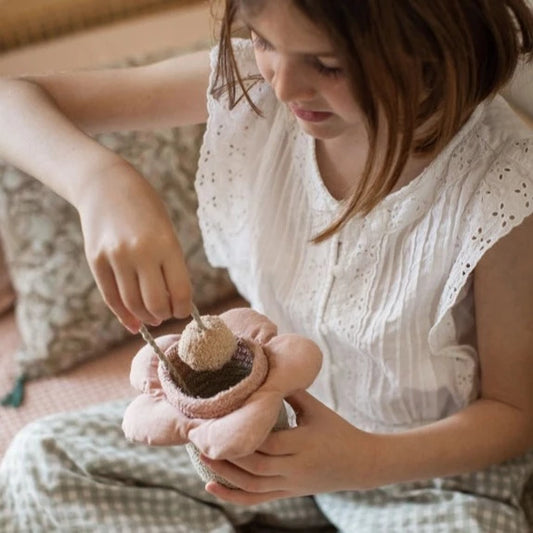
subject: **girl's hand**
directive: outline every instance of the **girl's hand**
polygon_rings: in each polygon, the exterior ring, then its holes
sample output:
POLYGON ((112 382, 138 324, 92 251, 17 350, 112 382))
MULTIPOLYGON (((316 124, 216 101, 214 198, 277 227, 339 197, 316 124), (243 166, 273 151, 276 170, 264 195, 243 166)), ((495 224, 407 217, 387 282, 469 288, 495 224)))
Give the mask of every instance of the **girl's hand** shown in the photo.
POLYGON ((79 193, 75 203, 80 216, 88 262, 101 293, 106 303, 128 330, 134 333, 138 331, 141 321, 155 326, 172 316, 182 318, 191 312, 191 286, 182 252, 166 208, 151 185, 124 160, 114 160, 112 164, 98 171, 98 175, 85 180, 83 191, 79 193))
POLYGON ((252 505, 276 499, 301 496, 333 491, 366 489, 371 487, 375 462, 372 435, 361 431, 351 425, 308 393, 302 390, 287 399, 297 414, 298 427, 271 433, 257 451, 249 456, 223 461, 214 461, 202 455, 203 460, 217 473, 240 489, 231 489, 213 481, 207 483, 206 490, 222 500, 243 505, 252 505))

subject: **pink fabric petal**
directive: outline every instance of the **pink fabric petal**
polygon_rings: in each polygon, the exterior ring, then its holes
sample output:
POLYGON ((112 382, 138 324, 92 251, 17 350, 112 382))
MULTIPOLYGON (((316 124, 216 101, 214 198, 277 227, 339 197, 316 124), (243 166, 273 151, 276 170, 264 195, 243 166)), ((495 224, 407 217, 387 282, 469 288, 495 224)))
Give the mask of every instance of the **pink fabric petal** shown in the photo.
POLYGON ((309 339, 295 334, 285 334, 274 337, 263 347, 269 362, 269 374, 261 389, 266 390, 272 389, 278 391, 284 397, 298 390, 307 389, 313 382, 320 370, 322 362, 322 352, 315 343, 309 339))
POLYGON ((197 422, 186 417, 167 402, 164 394, 141 394, 127 407, 123 419, 122 428, 125 435, 128 440, 147 444, 164 446, 185 444, 188 440, 187 433, 197 422))
POLYGON ((262 444, 276 423, 282 404, 282 397, 277 394, 257 391, 247 400, 243 406, 225 416, 215 419, 204 421, 189 432, 189 439, 197 446, 200 451, 210 458, 220 460, 241 457, 251 454, 262 444))
POLYGON ((264 344, 277 334, 277 326, 265 316, 249 308, 237 308, 221 313, 220 318, 225 322, 228 327, 236 336, 251 340, 261 345, 264 344))
MULTIPOLYGON (((146 344, 139 350, 132 360, 130 374, 130 383, 136 390, 147 393, 151 391, 155 391, 161 389, 157 370, 159 362, 158 358, 153 349, 150 345, 146 344)), ((156 339, 157 345, 164 351, 168 350, 174 344, 178 341, 180 335, 165 335, 156 339)))

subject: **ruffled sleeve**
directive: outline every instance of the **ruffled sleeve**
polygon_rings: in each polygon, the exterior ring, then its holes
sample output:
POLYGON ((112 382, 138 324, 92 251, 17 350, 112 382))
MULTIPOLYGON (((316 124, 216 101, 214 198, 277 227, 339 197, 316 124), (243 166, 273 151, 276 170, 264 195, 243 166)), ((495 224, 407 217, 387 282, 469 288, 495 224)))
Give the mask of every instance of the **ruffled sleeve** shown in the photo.
MULTIPOLYGON (((446 245, 454 259, 437 307, 436 319, 429 333, 429 343, 433 354, 456 358, 456 398, 464 405, 466 399, 470 400, 477 395, 477 364, 476 342, 472 335, 475 320, 472 284, 474 270, 486 252, 496 243, 533 213, 533 138, 526 132, 523 136, 514 135, 504 142, 494 138, 494 133, 481 139, 478 135, 477 143, 485 152, 477 164, 477 174, 484 176, 479 180, 460 180, 452 190, 448 205, 453 206, 461 214, 456 217, 452 240, 447 241, 446 245)), ((491 120, 502 125, 503 130, 510 114, 504 105, 495 104, 491 120)), ((458 163, 473 165, 475 154, 468 154, 469 160, 458 163)))
POLYGON ((247 84, 250 97, 260 110, 263 116, 258 115, 244 98, 240 99, 235 107, 230 111, 227 92, 215 97, 212 93, 216 65, 218 57, 218 46, 211 51, 211 77, 208 92, 208 109, 209 115, 196 178, 196 188, 199 200, 199 218, 208 259, 215 266, 226 267, 232 263, 245 261, 248 254, 245 235, 250 219, 250 197, 253 186, 254 170, 262 153, 262 148, 276 114, 277 101, 267 83, 261 79, 255 61, 252 44, 248 39, 234 39, 233 46, 240 74, 247 84))

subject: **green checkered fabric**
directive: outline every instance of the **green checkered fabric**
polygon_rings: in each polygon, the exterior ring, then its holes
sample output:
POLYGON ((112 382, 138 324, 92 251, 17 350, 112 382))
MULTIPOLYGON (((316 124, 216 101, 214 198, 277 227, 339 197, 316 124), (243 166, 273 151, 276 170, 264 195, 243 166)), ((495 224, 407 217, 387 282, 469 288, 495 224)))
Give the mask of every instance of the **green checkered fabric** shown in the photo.
POLYGON ((203 485, 194 472, 184 447, 150 447, 126 442, 120 426, 126 402, 114 402, 78 412, 55 415, 29 425, 15 438, 0 467, 0 532, 5 533, 80 533, 84 532, 99 533, 207 533, 304 531, 338 531, 346 533, 450 533, 528 533, 529 529, 524 508, 524 488, 533 471, 533 453, 478 473, 421 482, 393 485, 370 491, 322 494, 315 497, 289 499, 251 507, 242 507, 220 503, 203 490, 203 485))

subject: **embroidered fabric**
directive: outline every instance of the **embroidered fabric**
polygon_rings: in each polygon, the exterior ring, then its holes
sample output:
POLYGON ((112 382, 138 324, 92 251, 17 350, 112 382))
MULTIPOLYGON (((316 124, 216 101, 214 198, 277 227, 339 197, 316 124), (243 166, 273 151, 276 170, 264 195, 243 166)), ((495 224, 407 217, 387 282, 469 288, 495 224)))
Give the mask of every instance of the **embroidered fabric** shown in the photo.
MULTIPOLYGON (((256 115, 244 99, 229 112, 226 97, 208 96, 209 117, 196 184, 200 204, 199 216, 208 258, 214 265, 227 267, 236 286, 255 308, 278 324, 281 332, 293 331, 315 340, 324 352, 324 366, 310 391, 354 424, 367 431, 395 431, 437 420, 466 406, 478 393, 478 366, 472 292, 472 272, 485 252, 533 212, 532 135, 500 97, 479 106, 455 138, 415 180, 387 197, 367 217, 354 217, 339 233, 317 246, 309 241, 334 218, 340 206, 324 187, 316 161, 313 139, 302 132, 265 82, 256 82, 249 92, 264 116, 256 115)), ((243 75, 257 74, 252 47, 247 40, 235 40, 235 53, 243 75)), ((215 47, 210 58, 214 67, 218 51, 215 47)))

